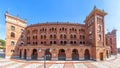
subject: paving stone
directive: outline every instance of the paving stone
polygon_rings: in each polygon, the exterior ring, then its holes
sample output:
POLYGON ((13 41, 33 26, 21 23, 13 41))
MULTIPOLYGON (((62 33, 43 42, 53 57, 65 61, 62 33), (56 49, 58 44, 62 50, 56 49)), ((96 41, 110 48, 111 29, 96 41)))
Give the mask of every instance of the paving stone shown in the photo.
POLYGON ((25 67, 23 68, 36 68, 42 64, 31 64, 25 67))
POLYGON ((90 64, 93 64, 99 68, 108 68, 108 67, 98 62, 94 62, 90 64))
POLYGON ((15 63, 17 64, 7 67, 8 68, 13 68, 20 67, 18 66, 25 64, 23 63, 15 63))
POLYGON ((64 64, 53 64, 53 65, 48 68, 63 68, 64 64))
POLYGON ((74 67, 77 68, 88 68, 85 64, 81 63, 77 64, 74 64, 74 67))

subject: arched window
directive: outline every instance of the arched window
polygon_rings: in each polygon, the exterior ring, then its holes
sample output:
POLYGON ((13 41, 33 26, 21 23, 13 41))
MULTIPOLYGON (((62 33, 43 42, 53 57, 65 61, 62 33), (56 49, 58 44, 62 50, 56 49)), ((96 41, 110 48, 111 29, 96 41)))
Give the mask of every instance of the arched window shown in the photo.
POLYGON ((15 33, 11 32, 11 37, 15 37, 15 33))
POLYGON ((66 39, 66 35, 64 35, 64 39, 66 39))
POLYGON ((55 30, 56 32, 56 27, 55 30))
POLYGON ((83 39, 85 39, 85 36, 83 34, 83 39))
POLYGON ((76 41, 74 41, 74 44, 76 44, 76 41))
POLYGON ((42 40, 41 43, 42 44, 43 44, 42 40))
POLYGON ((73 44, 73 41, 71 41, 70 44, 73 44))
POLYGON ((50 35, 50 39, 52 39, 52 35, 50 35))
POLYGON ((73 37, 73 35, 70 35, 71 40, 73 37))
POLYGON ((80 41, 80 44, 82 44, 82 41, 80 41))
POLYGON ((52 41, 50 41, 50 44, 52 44, 52 41))
POLYGON ((61 27, 60 30, 61 32, 61 27))
POLYGON ((54 31, 54 28, 52 26, 52 31, 54 31))
POLYGON ((65 42, 64 40, 64 44, 67 44, 66 40, 65 42))
POLYGON ((85 44, 84 40, 83 43, 84 44, 85 44))
POLYGON ((38 44, 36 41, 36 46, 38 44))
POLYGON ((63 41, 59 42, 62 44, 63 44, 63 41))
POLYGON ((44 39, 46 39, 46 35, 44 35, 44 39))
POLYGON ((22 36, 21 34, 21 38, 24 38, 23 34, 22 36))
POLYGON ((61 40, 62 38, 62 33, 60 36, 61 40))
POLYGON ((49 30, 51 31, 51 27, 49 30))
POLYGON ((62 31, 64 31, 64 28, 62 28, 62 31))
POLYGON ((101 36, 100 34, 98 40, 101 41, 101 36))
POLYGON ((43 36, 41 34, 41 39, 43 39, 43 36))
POLYGON ((15 27, 13 26, 11 26, 11 30, 14 31, 15 29, 15 27))
POLYGON ((76 39, 76 35, 74 35, 74 39, 76 39))
POLYGON ((15 42, 13 41, 11 41, 11 45, 14 46, 15 44, 15 42))
POLYGON ((54 35, 54 39, 56 39, 56 35, 54 35))
POLYGON ((54 41, 54 44, 56 44, 56 41, 54 41))
POLYGON ((25 30, 21 29, 21 33, 25 32, 23 31, 25 30))

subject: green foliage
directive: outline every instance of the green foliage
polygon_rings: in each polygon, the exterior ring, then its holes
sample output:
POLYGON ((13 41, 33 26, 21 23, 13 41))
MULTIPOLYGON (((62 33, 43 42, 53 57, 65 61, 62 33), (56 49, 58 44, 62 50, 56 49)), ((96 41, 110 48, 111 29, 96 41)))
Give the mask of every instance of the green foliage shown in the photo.
POLYGON ((5 46, 5 40, 0 39, 0 44, 1 46, 5 46))
POLYGON ((0 49, 4 49, 5 47, 4 46, 0 46, 0 49))

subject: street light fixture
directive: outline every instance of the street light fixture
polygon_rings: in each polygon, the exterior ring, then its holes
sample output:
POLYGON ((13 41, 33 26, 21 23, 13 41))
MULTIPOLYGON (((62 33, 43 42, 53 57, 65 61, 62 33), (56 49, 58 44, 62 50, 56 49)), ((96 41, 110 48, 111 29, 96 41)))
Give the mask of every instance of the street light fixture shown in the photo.
MULTIPOLYGON (((40 49, 43 50, 44 50, 44 68, 46 68, 46 56, 50 56, 51 55, 46 55, 45 52, 47 49, 45 48, 40 49)), ((49 50, 51 49, 49 48, 48 48, 49 50)))

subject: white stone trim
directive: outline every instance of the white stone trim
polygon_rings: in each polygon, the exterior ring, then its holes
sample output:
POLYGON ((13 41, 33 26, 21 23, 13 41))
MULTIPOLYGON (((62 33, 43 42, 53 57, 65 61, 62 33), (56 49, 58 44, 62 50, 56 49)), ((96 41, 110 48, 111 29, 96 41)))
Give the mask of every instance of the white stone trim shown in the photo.
POLYGON ((24 59, 23 55, 21 58, 24 59))
POLYGON ((12 56, 12 58, 19 58, 19 56, 12 56))
POLYGON ((96 61, 100 61, 100 59, 95 59, 96 61))
POLYGON ((72 58, 66 58, 66 60, 72 60, 72 58))
POLYGON ((90 57, 90 60, 94 58, 90 57))
POLYGON ((38 60, 44 60, 44 58, 38 58, 38 60))
POLYGON ((58 58, 52 58, 52 60, 58 60, 58 58))
POLYGON ((6 59, 10 59, 12 57, 10 56, 5 56, 6 59))
POLYGON ((32 58, 31 57, 27 57, 28 60, 32 58))
POLYGON ((84 60, 84 58, 79 58, 79 60, 84 60))

